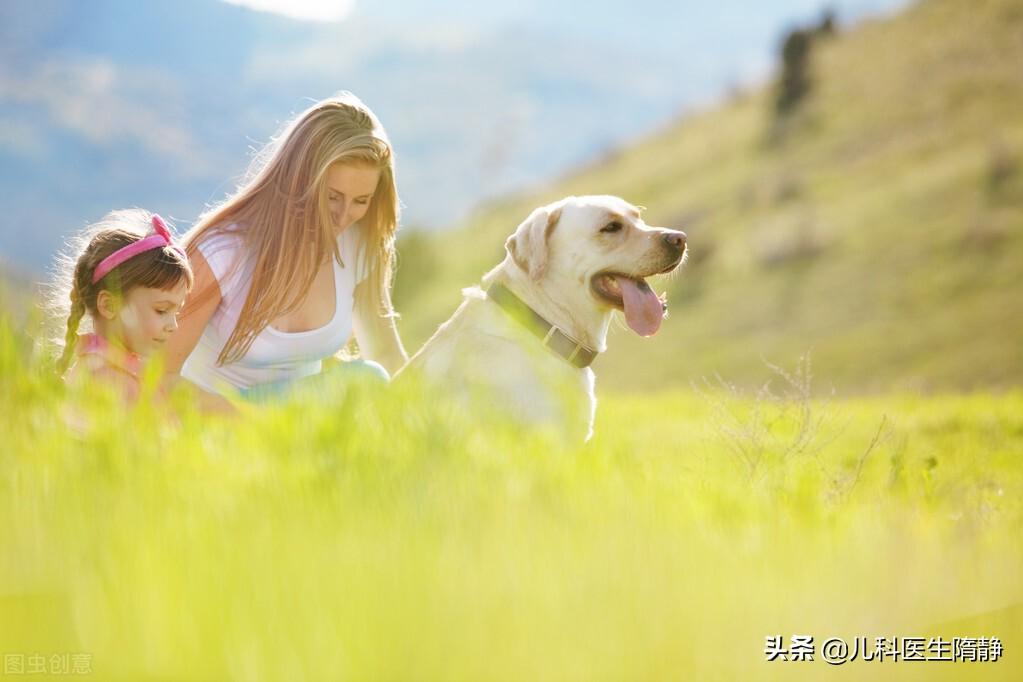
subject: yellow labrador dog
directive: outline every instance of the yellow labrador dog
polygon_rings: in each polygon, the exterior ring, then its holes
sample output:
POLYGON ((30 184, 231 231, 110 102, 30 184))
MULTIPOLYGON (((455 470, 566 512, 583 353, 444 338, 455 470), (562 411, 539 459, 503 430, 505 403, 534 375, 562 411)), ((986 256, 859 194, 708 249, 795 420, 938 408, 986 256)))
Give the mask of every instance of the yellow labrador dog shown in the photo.
POLYGON ((517 419, 569 429, 569 438, 590 439, 595 409, 594 374, 589 365, 606 347, 606 338, 613 311, 623 311, 628 326, 643 337, 657 333, 666 310, 665 300, 653 292, 644 278, 674 270, 686 256, 686 235, 679 231, 645 225, 638 208, 614 196, 569 197, 533 211, 506 241, 507 258, 482 278, 482 287, 464 290, 465 300, 403 369, 418 371, 455 389, 460 395, 483 399, 517 419))

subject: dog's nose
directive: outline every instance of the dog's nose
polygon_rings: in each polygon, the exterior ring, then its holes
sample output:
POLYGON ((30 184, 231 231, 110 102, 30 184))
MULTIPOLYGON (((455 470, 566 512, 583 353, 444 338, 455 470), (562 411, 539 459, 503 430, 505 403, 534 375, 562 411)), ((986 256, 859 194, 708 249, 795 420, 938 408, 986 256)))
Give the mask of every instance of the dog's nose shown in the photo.
POLYGON ((686 247, 686 233, 679 231, 667 230, 662 237, 664 242, 667 246, 681 255, 684 251, 686 247))

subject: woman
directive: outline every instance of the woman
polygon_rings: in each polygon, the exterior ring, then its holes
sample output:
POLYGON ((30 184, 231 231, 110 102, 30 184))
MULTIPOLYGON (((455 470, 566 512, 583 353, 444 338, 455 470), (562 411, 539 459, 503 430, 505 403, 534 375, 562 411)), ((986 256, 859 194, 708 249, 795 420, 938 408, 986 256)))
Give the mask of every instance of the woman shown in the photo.
POLYGON ((175 334, 168 343, 167 367, 207 390, 223 393, 235 390, 255 398, 291 386, 296 381, 322 372, 322 360, 340 351, 354 334, 362 356, 379 364, 361 363, 385 376, 398 370, 407 358, 395 326, 390 291, 399 206, 394 177, 393 155, 386 133, 372 112, 353 94, 345 93, 316 103, 293 120, 255 159, 247 180, 228 200, 206 212, 184 239, 196 282, 175 334))

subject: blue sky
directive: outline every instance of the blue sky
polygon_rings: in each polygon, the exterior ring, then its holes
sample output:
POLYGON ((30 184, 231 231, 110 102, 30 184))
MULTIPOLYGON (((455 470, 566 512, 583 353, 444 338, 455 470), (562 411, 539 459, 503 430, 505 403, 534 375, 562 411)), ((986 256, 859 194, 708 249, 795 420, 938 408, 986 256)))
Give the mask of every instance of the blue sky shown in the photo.
MULTIPOLYGON (((37 0, 0 4, 0 179, 9 197, 0 224, 0 257, 36 268, 44 266, 63 237, 114 208, 142 206, 175 218, 184 229, 211 203, 219 201, 243 175, 253 150, 265 143, 288 118, 312 101, 344 89, 354 91, 376 111, 390 132, 397 153, 406 229, 440 229, 457 224, 483 201, 542 185, 731 91, 769 78, 783 31, 795 25, 818 20, 825 4, 816 0, 762 2, 552 1, 481 2, 476 0, 339 1, 327 23, 248 9, 220 0, 37 0)), ((902 7, 905 0, 841 0, 832 3, 841 24, 902 7)))

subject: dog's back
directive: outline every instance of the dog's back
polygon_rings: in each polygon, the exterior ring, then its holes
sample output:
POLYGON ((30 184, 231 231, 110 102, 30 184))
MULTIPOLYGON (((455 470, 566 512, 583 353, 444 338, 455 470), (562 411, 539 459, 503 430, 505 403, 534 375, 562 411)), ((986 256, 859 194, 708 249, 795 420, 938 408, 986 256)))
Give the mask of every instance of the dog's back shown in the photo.
POLYGON ((467 290, 466 298, 451 319, 445 322, 399 374, 414 373, 422 375, 431 383, 440 384, 461 398, 502 411, 508 417, 530 425, 550 425, 579 442, 590 436, 595 405, 593 372, 589 368, 579 369, 571 366, 542 346, 536 338, 487 298, 481 290, 467 290))

